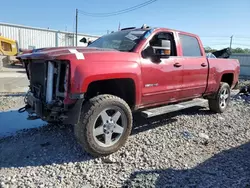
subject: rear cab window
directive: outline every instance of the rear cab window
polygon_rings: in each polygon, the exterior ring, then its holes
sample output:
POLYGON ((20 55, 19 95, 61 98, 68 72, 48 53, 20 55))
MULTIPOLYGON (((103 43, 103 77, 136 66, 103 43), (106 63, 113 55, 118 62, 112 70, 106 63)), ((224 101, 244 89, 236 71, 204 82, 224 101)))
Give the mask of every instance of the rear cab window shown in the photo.
POLYGON ((196 37, 184 34, 179 34, 180 44, 181 44, 182 54, 183 56, 194 57, 200 57, 202 56, 202 52, 200 48, 199 42, 196 37))

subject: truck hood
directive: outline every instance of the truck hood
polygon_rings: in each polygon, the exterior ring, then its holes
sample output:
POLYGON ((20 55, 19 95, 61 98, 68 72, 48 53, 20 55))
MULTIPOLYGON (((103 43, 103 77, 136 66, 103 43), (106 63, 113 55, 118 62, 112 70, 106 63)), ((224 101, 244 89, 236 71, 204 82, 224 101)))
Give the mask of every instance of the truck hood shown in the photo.
POLYGON ((17 56, 18 59, 44 59, 48 60, 59 59, 71 59, 74 55, 76 58, 77 59, 84 59, 84 55, 87 54, 93 54, 100 53, 105 54, 103 53, 110 52, 118 53, 121 52, 113 49, 96 48, 86 47, 53 47, 51 48, 41 48, 33 50, 29 53, 27 53, 17 56))

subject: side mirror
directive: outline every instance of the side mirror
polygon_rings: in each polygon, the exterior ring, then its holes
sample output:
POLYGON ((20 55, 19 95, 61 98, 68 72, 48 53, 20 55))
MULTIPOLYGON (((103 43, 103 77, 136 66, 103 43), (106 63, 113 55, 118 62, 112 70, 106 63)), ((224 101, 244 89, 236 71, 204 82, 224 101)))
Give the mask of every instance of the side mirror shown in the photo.
POLYGON ((171 53, 171 44, 170 40, 160 40, 160 42, 159 46, 149 46, 142 52, 142 56, 146 58, 150 57, 151 58, 156 58, 169 57, 171 53))
POLYGON ((163 57, 169 57, 171 53, 171 44, 170 40, 160 40, 160 45, 158 46, 153 46, 154 52, 156 56, 163 57))

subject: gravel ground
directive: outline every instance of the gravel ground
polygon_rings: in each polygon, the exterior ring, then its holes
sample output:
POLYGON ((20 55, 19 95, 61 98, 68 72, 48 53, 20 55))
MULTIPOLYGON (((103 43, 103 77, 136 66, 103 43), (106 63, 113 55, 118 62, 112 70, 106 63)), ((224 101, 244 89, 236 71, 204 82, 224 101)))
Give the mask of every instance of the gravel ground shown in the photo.
POLYGON ((25 94, 19 93, 14 94, 8 93, 0 93, 0 112, 3 111, 7 111, 7 110, 19 108, 24 106, 24 97, 23 95, 25 94))
POLYGON ((250 85, 250 80, 245 79, 241 79, 239 82, 239 87, 244 87, 242 86, 250 85))
MULTIPOLYGON (((41 128, 22 131, 11 137, 0 138, 0 187, 82 187, 204 187, 250 187, 250 105, 241 100, 233 100, 229 109, 224 114, 212 114, 207 107, 201 108, 193 108, 146 120, 138 115, 134 117, 134 129, 126 144, 122 149, 108 157, 94 159, 81 149, 75 140, 72 126, 46 126, 41 128)), ((6 110, 21 103, 22 97, 0 97, 0 110, 6 110)))

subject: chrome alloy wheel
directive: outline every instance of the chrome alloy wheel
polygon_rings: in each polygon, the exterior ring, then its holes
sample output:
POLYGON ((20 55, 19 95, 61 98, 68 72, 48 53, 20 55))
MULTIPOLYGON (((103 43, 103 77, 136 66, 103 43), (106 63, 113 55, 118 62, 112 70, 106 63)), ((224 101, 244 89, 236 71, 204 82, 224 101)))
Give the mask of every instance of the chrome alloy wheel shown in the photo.
POLYGON ((121 108, 117 107, 113 107, 111 108, 107 108, 101 111, 99 115, 97 117, 95 121, 95 125, 93 127, 93 134, 95 142, 99 145, 103 147, 109 147, 114 145, 118 142, 122 135, 125 131, 127 127, 127 120, 126 116, 124 112, 121 108))
POLYGON ((220 98, 220 107, 222 108, 226 108, 227 106, 228 102, 230 95, 229 97, 229 92, 227 88, 225 88, 221 91, 220 98))

